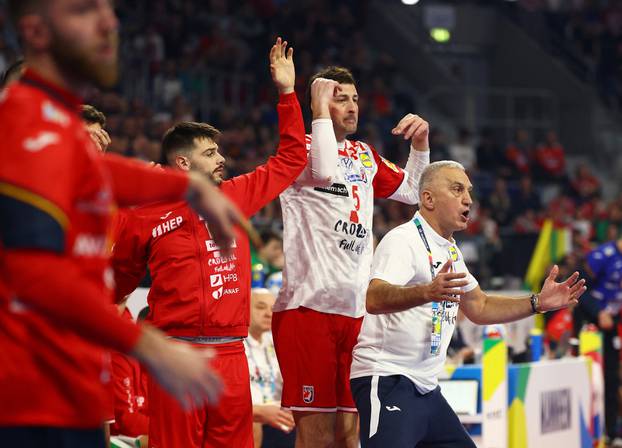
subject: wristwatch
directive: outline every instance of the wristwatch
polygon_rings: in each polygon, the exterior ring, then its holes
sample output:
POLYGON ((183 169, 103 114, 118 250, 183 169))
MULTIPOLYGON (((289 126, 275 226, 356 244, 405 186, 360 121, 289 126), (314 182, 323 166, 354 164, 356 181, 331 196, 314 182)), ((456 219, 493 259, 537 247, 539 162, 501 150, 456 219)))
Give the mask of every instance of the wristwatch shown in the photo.
POLYGON ((532 294, 530 298, 530 302, 533 314, 543 314, 543 312, 538 310, 539 300, 539 294, 532 294))

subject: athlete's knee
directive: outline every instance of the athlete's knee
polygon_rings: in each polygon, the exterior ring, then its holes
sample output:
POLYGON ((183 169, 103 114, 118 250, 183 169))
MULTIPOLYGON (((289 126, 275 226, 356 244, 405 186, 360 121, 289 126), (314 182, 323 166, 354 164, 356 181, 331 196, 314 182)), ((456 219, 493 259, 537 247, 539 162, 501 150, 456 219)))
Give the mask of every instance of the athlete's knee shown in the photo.
POLYGON ((335 433, 335 445, 339 448, 358 448, 358 414, 340 413, 337 417, 335 433))
POLYGON ((333 448, 335 437, 335 421, 334 414, 317 414, 295 413, 296 427, 296 448, 333 448))
POLYGON ((358 433, 355 428, 355 430, 348 434, 342 433, 337 433, 335 437, 335 448, 357 448, 359 445, 359 440, 358 433))
POLYGON ((301 431, 299 426, 296 429, 296 448, 335 448, 335 436, 334 431, 327 430, 325 431, 301 431))

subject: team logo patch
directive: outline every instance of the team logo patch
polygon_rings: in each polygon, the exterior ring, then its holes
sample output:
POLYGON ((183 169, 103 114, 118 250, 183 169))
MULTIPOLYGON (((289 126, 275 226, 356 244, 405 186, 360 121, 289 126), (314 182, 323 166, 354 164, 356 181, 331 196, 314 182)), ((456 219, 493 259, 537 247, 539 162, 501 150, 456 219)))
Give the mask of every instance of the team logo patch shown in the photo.
POLYGON ((27 138, 23 141, 23 148, 30 152, 38 152, 44 149, 45 147, 56 144, 60 141, 60 137, 58 133, 46 131, 42 131, 35 136, 27 138))
POLYGON ((451 258, 453 262, 458 261, 458 253, 455 247, 456 246, 450 246, 449 252, 451 258))
POLYGON ((304 403, 308 404, 313 402, 314 398, 314 386, 303 385, 302 395, 304 403))
POLYGON ((50 122, 55 123, 63 127, 67 127, 70 120, 69 116, 56 107, 49 101, 45 101, 42 105, 42 116, 44 120, 50 122))
POLYGON ((348 171, 351 171, 354 167, 354 163, 352 159, 345 157, 339 157, 339 162, 344 169, 348 171))
POLYGON ((387 166, 392 170, 397 173, 399 173, 399 170, 395 164, 389 161, 382 157, 381 158, 381 159, 384 163, 387 166))
POLYGON ((362 163, 362 165, 366 168, 372 168, 373 166, 372 160, 371 159, 368 153, 364 152, 360 154, 360 159, 362 163))

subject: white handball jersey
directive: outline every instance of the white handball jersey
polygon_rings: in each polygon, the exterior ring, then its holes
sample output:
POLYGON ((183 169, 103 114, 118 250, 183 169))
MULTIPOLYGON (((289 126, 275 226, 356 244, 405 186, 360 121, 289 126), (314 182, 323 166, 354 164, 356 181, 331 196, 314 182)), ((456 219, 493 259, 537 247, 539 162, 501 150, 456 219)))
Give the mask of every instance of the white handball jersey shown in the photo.
MULTIPOLYGON (((432 304, 430 303, 400 312, 375 315, 365 315, 358 341, 354 349, 351 370, 351 378, 377 375, 382 376, 403 375, 410 379, 421 393, 426 393, 434 389, 438 384, 437 378, 445 362, 447 349, 454 331, 459 305, 447 301, 442 321, 440 353, 436 355, 431 354, 432 312, 432 304)), ((412 219, 388 232, 378 246, 374 257, 371 278, 383 280, 393 285, 408 286, 431 282, 432 278, 427 250, 412 219)), ((431 250, 435 274, 439 271, 449 258, 453 258, 452 271, 468 273, 466 280, 470 283, 462 289, 467 293, 479 286, 474 277, 469 273, 460 250, 452 243, 435 232, 417 211, 414 217, 419 219, 431 250)))
MULTIPOLYGON (((374 197, 390 198, 407 180, 407 173, 382 157, 370 146, 361 141, 346 141, 338 144, 338 166, 333 184, 324 188, 308 186, 295 183, 280 195, 284 227, 283 239, 285 258, 282 289, 274 306, 274 311, 293 309, 303 306, 317 311, 360 318, 364 313, 364 300, 369 278, 372 256, 372 229, 374 197)), ((306 142, 310 146, 310 136, 306 142)))

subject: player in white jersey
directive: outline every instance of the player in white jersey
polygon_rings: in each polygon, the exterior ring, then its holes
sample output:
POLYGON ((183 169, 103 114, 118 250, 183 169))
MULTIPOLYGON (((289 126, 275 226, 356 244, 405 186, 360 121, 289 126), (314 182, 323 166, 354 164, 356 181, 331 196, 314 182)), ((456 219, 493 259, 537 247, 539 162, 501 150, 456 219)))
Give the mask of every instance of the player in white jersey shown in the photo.
MULTIPOLYGON (((274 307, 273 330, 275 345, 284 380, 282 405, 293 410, 297 428, 297 447, 320 448, 330 446, 356 447, 358 443, 356 409, 349 386, 351 355, 362 320, 366 287, 368 283, 372 256, 372 228, 374 197, 389 198, 414 205, 418 198, 417 189, 419 174, 429 162, 428 123, 417 115, 407 114, 392 131, 411 141, 410 155, 404 170, 384 159, 369 145, 363 142, 347 140, 347 136, 356 132, 358 119, 358 95, 353 77, 346 68, 330 67, 315 75, 312 79, 332 79, 340 85, 327 108, 335 136, 317 133, 316 128, 323 120, 313 120, 312 136, 308 136, 310 164, 298 180, 280 196, 283 213, 285 265, 283 273, 283 286, 274 307)), ((311 105, 315 116, 320 105, 311 105)))
POLYGON ((514 321, 535 313, 559 309, 577 302, 585 287, 577 272, 561 283, 554 282, 560 270, 553 266, 540 293, 520 299, 484 293, 466 267, 463 257, 453 238, 453 233, 467 228, 469 210, 472 203, 470 193, 472 186, 461 164, 450 161, 432 163, 423 172, 420 182, 420 209, 412 220, 390 231, 380 243, 374 256, 371 280, 366 299, 367 314, 354 351, 351 372, 352 391, 360 414, 360 434, 362 448, 377 447, 408 448, 429 447, 475 448, 474 444, 440 393, 437 378, 445 362, 446 352, 453 333, 459 307, 472 322, 482 325, 514 321))

